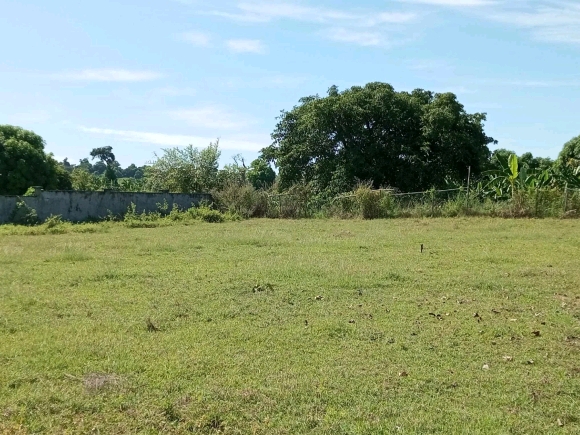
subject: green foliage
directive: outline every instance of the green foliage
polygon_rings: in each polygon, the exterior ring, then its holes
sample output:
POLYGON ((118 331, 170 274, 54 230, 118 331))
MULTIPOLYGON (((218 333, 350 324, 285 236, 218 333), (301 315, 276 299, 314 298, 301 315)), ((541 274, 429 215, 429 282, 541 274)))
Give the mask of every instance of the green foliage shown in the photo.
POLYGON ((15 208, 13 210, 10 217, 10 222, 17 225, 24 225, 28 226, 35 225, 39 223, 39 219, 36 210, 27 205, 24 201, 21 200, 16 202, 15 208))
POLYGON ((48 230, 59 226, 63 224, 62 216, 60 215, 51 215, 45 220, 44 224, 48 230))
POLYGON ((143 178, 124 178, 122 179, 118 179, 118 190, 125 192, 143 192, 147 191, 146 180, 143 178))
POLYGON ((381 196, 381 192, 372 190, 370 185, 363 185, 358 187, 354 193, 355 197, 360 209, 362 219, 376 219, 382 217, 380 204, 381 196))
POLYGON ((163 156, 157 156, 147 172, 147 181, 151 190, 169 190, 173 192, 209 192, 218 185, 218 163, 220 155, 219 146, 219 140, 200 150, 190 145, 182 149, 177 147, 163 150, 163 156))
POLYGON ((226 221, 226 217, 222 213, 217 210, 214 210, 208 207, 202 207, 194 208, 190 209, 188 213, 192 218, 201 220, 205 222, 212 223, 222 223, 226 221))
POLYGON ((411 93, 395 91, 392 86, 382 83, 371 83, 363 87, 354 87, 339 94, 334 87, 324 99, 317 96, 304 98, 289 112, 283 111, 273 134, 274 143, 263 150, 264 158, 275 163, 279 170, 280 186, 284 189, 299 183, 313 183, 316 191, 321 192, 337 186, 332 195, 354 188, 358 180, 369 180, 374 187, 393 186, 405 191, 419 190, 444 184, 446 178, 463 181, 467 176, 467 167, 471 166, 475 176, 483 170, 489 156, 487 145, 495 141, 483 132, 484 114, 468 114, 453 94, 435 94, 422 90, 416 90, 411 93))
POLYGON ((21 195, 31 186, 42 186, 45 190, 68 189, 72 187, 69 174, 52 156, 44 152, 45 142, 41 137, 32 132, 18 127, 7 125, 0 125, 0 194, 21 195))
POLYGON ((97 158, 101 160, 102 163, 106 165, 104 173, 105 179, 107 180, 108 184, 113 186, 116 185, 117 177, 115 167, 118 166, 115 156, 112 151, 112 146, 102 147, 93 149, 90 154, 93 159, 97 158))
POLYGON ((577 136, 569 141, 564 145, 562 150, 559 155, 558 160, 558 164, 563 167, 568 167, 574 170, 578 167, 580 167, 580 136, 577 136))
POLYGON ((261 217, 265 216, 268 208, 268 196, 266 192, 260 190, 256 190, 251 184, 247 183, 243 184, 231 183, 226 185, 220 190, 212 192, 212 195, 219 209, 224 212, 236 213, 245 218, 256 217, 261 217))
POLYGON ((262 158, 258 158, 252 162, 248 171, 247 176, 249 182, 253 185, 255 189, 265 189, 269 188, 275 183, 276 175, 274 171, 266 160, 262 158))
POLYGON ((104 184, 102 178, 88 172, 89 171, 82 167, 77 167, 71 172, 72 185, 74 190, 83 191, 95 191, 103 188, 104 184))
POLYGON ((23 196, 26 197, 35 196, 36 192, 36 189, 33 187, 29 187, 26 192, 25 192, 23 196))
POLYGON ((245 164, 245 162, 242 156, 238 154, 233 157, 234 162, 231 164, 227 164, 218 172, 216 189, 221 189, 227 186, 233 185, 237 185, 241 186, 247 184, 247 176, 248 170, 245 164))
POLYGON ((93 159, 97 158, 107 165, 107 166, 111 166, 116 160, 115 156, 112 151, 112 146, 107 146, 105 147, 95 148, 91 151, 90 155, 93 159))
POLYGON ((128 208, 123 218, 123 222, 131 228, 156 227, 163 216, 160 211, 150 212, 143 211, 139 213, 134 203, 131 203, 128 208))
POLYGON ((167 202, 163 204, 158 204, 158 210, 154 212, 139 212, 135 204, 131 203, 123 217, 123 221, 126 226, 130 228, 151 228, 169 225, 176 222, 185 222, 195 220, 211 223, 222 223, 228 221, 232 221, 239 220, 241 217, 235 213, 230 212, 224 213, 214 209, 210 206, 205 204, 201 204, 197 207, 192 207, 187 210, 181 210, 177 204, 174 204, 170 212, 167 202))

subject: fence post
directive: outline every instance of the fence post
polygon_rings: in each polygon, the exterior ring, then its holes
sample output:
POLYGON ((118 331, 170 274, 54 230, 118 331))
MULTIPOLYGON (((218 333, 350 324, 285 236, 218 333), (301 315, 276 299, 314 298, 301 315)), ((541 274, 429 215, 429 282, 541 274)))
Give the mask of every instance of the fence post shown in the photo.
POLYGON ((431 217, 434 217, 435 199, 435 191, 434 187, 431 191, 431 217))
POLYGON ((467 195, 466 202, 467 210, 469 213, 469 206, 470 188, 470 184, 471 170, 471 166, 468 167, 468 171, 467 190, 467 195))
POLYGON ((566 183, 564 191, 564 211, 563 209, 564 215, 567 211, 568 193, 568 183, 566 183))

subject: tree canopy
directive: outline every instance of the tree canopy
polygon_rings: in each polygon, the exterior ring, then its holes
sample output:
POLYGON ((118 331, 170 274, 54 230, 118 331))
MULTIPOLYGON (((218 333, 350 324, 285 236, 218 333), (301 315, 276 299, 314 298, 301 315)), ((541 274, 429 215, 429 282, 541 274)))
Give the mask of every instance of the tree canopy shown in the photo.
POLYGON ((163 150, 163 155, 158 156, 147 171, 148 184, 153 190, 166 189, 176 192, 207 192, 216 187, 218 180, 218 165, 220 154, 217 140, 206 148, 200 150, 190 145, 184 148, 172 148, 163 150))
POLYGON ((106 179, 112 184, 116 184, 117 179, 117 175, 114 169, 120 165, 116 161, 115 155, 113 154, 111 146, 106 146, 104 147, 94 148, 90 154, 93 159, 98 158, 105 167, 104 174, 106 179))
POLYGON ((561 166, 565 167, 569 167, 574 169, 580 166, 580 135, 568 141, 564 146, 558 158, 558 162, 561 166))
POLYGON ((317 189, 335 192, 347 191, 359 181, 371 181, 375 187, 389 186, 408 191, 445 185, 446 179, 461 180, 467 177, 469 165, 475 175, 484 170, 490 155, 488 145, 495 140, 486 135, 482 127, 487 115, 480 113, 468 114, 453 93, 438 94, 420 89, 410 92, 396 92, 391 85, 383 83, 370 83, 363 87, 353 87, 340 93, 334 85, 325 97, 313 96, 302 98, 299 104, 289 111, 283 111, 272 135, 273 144, 262 150, 263 157, 278 166, 280 185, 283 189, 297 183, 313 183, 317 189))
POLYGON ((70 174, 49 154, 44 151, 45 143, 41 136, 22 128, 8 125, 0 125, 0 194, 18 195, 24 194, 30 186, 41 186, 45 189, 72 189, 70 174))
POLYGON ((253 186, 257 189, 262 189, 270 187, 274 184, 276 178, 276 174, 269 164, 266 160, 262 158, 258 158, 252 162, 248 171, 248 179, 253 186))

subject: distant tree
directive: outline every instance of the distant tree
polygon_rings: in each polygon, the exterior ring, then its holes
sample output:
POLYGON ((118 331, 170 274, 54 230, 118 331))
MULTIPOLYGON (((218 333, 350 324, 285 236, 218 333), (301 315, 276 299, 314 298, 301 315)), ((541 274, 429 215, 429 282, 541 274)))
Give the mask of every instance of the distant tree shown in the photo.
POLYGON ((488 170, 495 170, 502 169, 505 165, 511 155, 518 155, 514 151, 505 149, 504 148, 500 148, 494 150, 491 154, 489 161, 488 170))
POLYGON ((134 178, 136 172, 139 168, 134 164, 130 164, 127 168, 124 169, 120 167, 117 170, 117 174, 119 178, 134 178))
POLYGON ((72 186, 74 190, 85 191, 92 191, 100 189, 102 186, 101 178, 97 177, 96 175, 92 174, 82 167, 77 167, 71 172, 72 186))
POLYGON ((258 158, 252 162, 248 171, 247 177, 248 179, 256 189, 271 187, 274 183, 276 178, 276 174, 269 164, 266 160, 262 158, 258 158))
POLYGON ((155 159, 147 170, 147 181, 149 188, 153 190, 166 189, 176 192, 206 192, 215 188, 218 184, 218 164, 220 155, 219 146, 219 140, 200 150, 190 145, 184 148, 176 148, 164 149, 161 156, 155 155, 155 159))
POLYGON ((237 185, 239 186, 247 184, 247 174, 248 170, 246 166, 244 158, 239 154, 234 156, 233 157, 233 163, 224 165, 224 166, 218 173, 218 188, 223 188, 229 185, 237 185))
POLYGON ((25 130, 19 127, 7 125, 0 125, 0 194, 20 195, 25 193, 30 186, 40 186, 46 189, 68 190, 72 187, 70 175, 52 156, 44 151, 45 143, 42 137, 31 131, 25 130))
POLYGON ((116 184, 117 179, 116 170, 115 172, 116 162, 115 155, 113 154, 111 145, 110 146, 102 147, 93 149, 90 154, 93 160, 96 158, 100 159, 101 162, 106 165, 104 173, 106 179, 112 184, 116 184))
POLYGON ((137 169, 132 177, 138 180, 144 179, 148 167, 147 166, 143 166, 138 168, 137 169))
MULTIPOLYGON (((518 169, 521 170, 525 169, 529 173, 533 172, 538 173, 544 171, 553 169, 555 163, 551 158, 534 157, 532 153, 526 152, 517 158, 518 164, 518 169)), ((487 169, 493 171, 500 171, 504 170, 511 155, 518 155, 513 151, 501 148, 493 151, 491 155, 487 169)))
POLYGON ((79 159, 79 164, 75 167, 83 169, 90 173, 94 172, 93 171, 93 166, 88 159, 89 158, 84 158, 80 160, 79 159))
POLYGON ((557 162, 562 167, 567 167, 573 170, 580 166, 580 136, 577 136, 569 141, 564 145, 562 150, 559 155, 557 162))
POLYGON ((120 167, 117 170, 117 174, 119 178, 127 178, 142 179, 144 176, 146 166, 138 167, 134 164, 130 164, 127 168, 124 169, 120 167))
POLYGON ((107 170, 107 166, 104 162, 100 161, 99 161, 92 165, 92 167, 90 173, 98 175, 103 175, 105 174, 107 170))
POLYGON ((526 152, 519 157, 519 162, 521 167, 525 167, 529 170, 536 171, 544 171, 549 169, 553 167, 554 162, 551 158, 534 157, 531 152, 526 152))
POLYGON ((419 89, 412 92, 396 92, 391 85, 383 83, 370 83, 363 87, 354 87, 340 93, 336 87, 330 87, 327 97, 312 96, 301 99, 300 104, 288 112, 283 111, 272 135, 273 144, 262 151, 263 157, 278 167, 281 188, 301 183, 312 183, 317 190, 342 191, 352 188, 360 180, 371 181, 375 187, 387 185, 405 190, 423 189, 445 185, 447 179, 462 180, 467 179, 467 167, 471 166, 474 176, 484 170, 489 158, 488 144, 495 142, 483 130, 485 113, 468 114, 452 93, 438 94, 419 89))
POLYGON ((64 159, 61 164, 64 169, 68 172, 70 173, 76 167, 68 161, 68 158, 64 158, 64 159))

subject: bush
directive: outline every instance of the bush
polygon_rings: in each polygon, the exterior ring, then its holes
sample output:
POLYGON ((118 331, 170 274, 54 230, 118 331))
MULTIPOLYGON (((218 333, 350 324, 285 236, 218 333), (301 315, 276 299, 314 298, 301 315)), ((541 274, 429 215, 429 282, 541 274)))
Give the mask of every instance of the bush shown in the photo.
POLYGON ((62 216, 60 215, 51 215, 46 219, 44 223, 47 229, 48 228, 49 229, 57 227, 63 224, 62 216))
POLYGON ((188 213, 191 218, 204 221, 210 223, 221 223, 226 220, 225 215, 218 211, 219 210, 214 210, 209 207, 205 205, 201 205, 195 209, 195 207, 188 210, 188 213))
POLYGON ((134 203, 131 203, 126 212, 123 218, 125 225, 131 228, 149 228, 158 226, 158 221, 162 218, 161 211, 146 213, 144 210, 141 214, 137 213, 136 206, 134 203))
POLYGON ((366 185, 360 185, 354 193, 358 207, 359 207, 361 217, 364 219, 376 219, 381 217, 381 209, 380 205, 381 199, 381 192, 372 190, 370 186, 366 185))
POLYGON ((23 225, 30 226, 35 225, 39 223, 39 219, 36 210, 28 206, 23 200, 17 202, 14 209, 11 214, 10 218, 10 222, 19 225, 23 225))
POLYGON ((258 217, 262 217, 266 216, 268 209, 268 197, 266 192, 261 190, 257 190, 249 183, 244 184, 228 183, 221 190, 213 192, 212 195, 216 201, 218 208, 223 212, 235 213, 245 218, 258 217))

